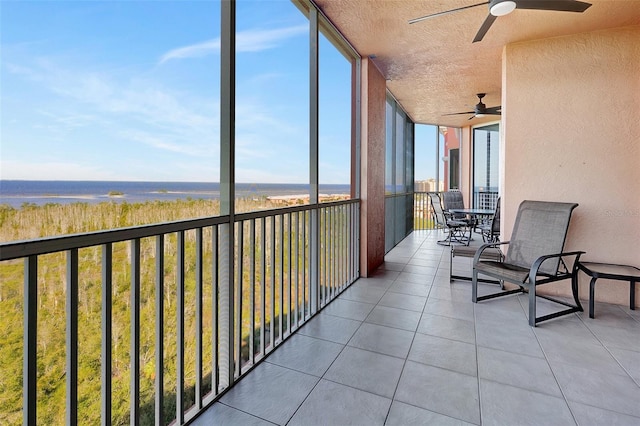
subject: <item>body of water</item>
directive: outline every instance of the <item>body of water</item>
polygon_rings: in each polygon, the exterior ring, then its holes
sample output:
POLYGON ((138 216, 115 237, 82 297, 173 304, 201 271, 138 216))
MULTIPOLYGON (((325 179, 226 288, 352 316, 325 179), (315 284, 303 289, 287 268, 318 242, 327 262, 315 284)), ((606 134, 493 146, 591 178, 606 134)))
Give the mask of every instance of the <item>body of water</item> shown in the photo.
MULTIPOLYGON (((116 181, 37 181, 15 180, 0 180, 0 203, 18 208, 27 203, 42 205, 49 203, 67 204, 77 202, 97 203, 106 201, 136 203, 156 200, 171 201, 179 199, 218 199, 220 195, 220 183, 194 182, 138 182, 116 181)), ((310 186, 306 184, 275 184, 237 183, 236 188, 236 198, 308 194, 310 186)), ((345 184, 320 185, 319 192, 323 194, 349 194, 351 185, 345 184)))

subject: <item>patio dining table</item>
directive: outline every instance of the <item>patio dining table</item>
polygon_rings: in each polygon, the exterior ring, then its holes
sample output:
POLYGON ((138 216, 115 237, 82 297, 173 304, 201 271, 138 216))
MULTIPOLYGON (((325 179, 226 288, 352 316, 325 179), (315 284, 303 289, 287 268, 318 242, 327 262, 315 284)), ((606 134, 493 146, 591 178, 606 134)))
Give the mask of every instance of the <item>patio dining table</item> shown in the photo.
POLYGON ((496 210, 491 209, 467 208, 462 209, 451 209, 447 210, 452 214, 457 215, 465 215, 470 218, 471 226, 475 227, 479 219, 483 217, 493 216, 496 210))
POLYGON ((493 215, 495 211, 491 209, 462 208, 456 208, 452 209, 448 209, 447 212, 454 215, 465 215, 469 217, 469 233, 468 237, 461 238, 458 242, 462 243, 468 246, 472 240, 471 235, 472 230, 476 225, 479 217, 484 217, 493 215))
POLYGON ((468 215, 472 217, 485 216, 490 216, 494 214, 496 210, 492 209, 464 208, 466 209, 450 209, 449 212, 453 214, 464 214, 468 215))

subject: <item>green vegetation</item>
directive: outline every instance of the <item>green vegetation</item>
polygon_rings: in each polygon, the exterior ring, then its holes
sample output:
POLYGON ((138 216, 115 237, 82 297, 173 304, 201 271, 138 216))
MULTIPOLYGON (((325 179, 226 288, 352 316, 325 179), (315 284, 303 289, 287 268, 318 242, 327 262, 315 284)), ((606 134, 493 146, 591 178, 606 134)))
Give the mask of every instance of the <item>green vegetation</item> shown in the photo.
MULTIPOLYGON (((217 215, 220 207, 217 200, 155 201, 135 204, 108 202, 97 204, 79 203, 69 204, 25 205, 19 209, 0 204, 0 241, 4 242, 133 226, 217 215)), ((38 257, 38 375, 37 379, 38 421, 43 424, 64 424, 65 392, 65 322, 66 280, 65 253, 56 253, 38 257)), ((102 293, 101 270, 101 246, 79 249, 79 367, 78 372, 79 418, 83 424, 100 424, 100 393, 101 303, 102 293)), ((22 388, 23 260, 0 262, 0 425, 19 425, 22 420, 22 388)), ((129 242, 113 244, 113 300, 112 377, 113 425, 129 424, 131 307, 130 285, 131 279, 130 262, 131 250, 129 242)), ((155 365, 155 273, 155 237, 141 240, 140 362, 141 424, 153 424, 155 365)), ((165 424, 175 418, 176 369, 176 302, 177 298, 176 265, 176 234, 165 236, 164 253, 164 324, 165 424)), ((196 317, 195 310, 196 286, 195 231, 186 231, 185 236, 185 379, 186 407, 194 402, 196 317)), ((203 235, 204 251, 203 325, 205 393, 211 390, 212 337, 213 333, 211 300, 214 293, 212 271, 212 228, 206 228, 203 235)), ((265 199, 239 201, 236 207, 238 211, 261 210, 274 207, 265 199)), ((243 305, 243 360, 249 359, 247 341, 251 327, 247 301, 243 305)), ((243 298, 250 296, 249 262, 243 258, 243 298)), ((287 254, 282 270, 276 267, 276 283, 281 279, 288 281, 289 259, 287 254)), ((268 259, 272 250, 288 253, 289 247, 281 247, 279 241, 276 247, 266 246, 268 259)), ((267 278, 267 314, 270 310, 271 288, 275 288, 267 278)), ((275 289, 276 318, 281 311, 279 290, 275 289)), ((246 254, 249 249, 248 226, 246 222, 244 248, 246 254)), ((283 290, 284 307, 289 303, 288 296, 283 290)), ((258 304, 260 295, 257 287, 254 294, 258 304)), ((260 247, 261 236, 256 236, 256 247, 260 247)), ((301 256, 308 249, 301 244, 301 256)), ((266 278, 272 273, 268 264, 266 278)), ((271 225, 267 220, 267 236, 271 225)), ((305 271, 299 271, 301 281, 305 271)), ((256 314, 256 324, 262 320, 256 314)), ((261 279, 256 271, 256 281, 261 279)))
POLYGON ((120 191, 109 191, 108 194, 109 197, 113 197, 122 196, 124 195, 124 193, 120 191))

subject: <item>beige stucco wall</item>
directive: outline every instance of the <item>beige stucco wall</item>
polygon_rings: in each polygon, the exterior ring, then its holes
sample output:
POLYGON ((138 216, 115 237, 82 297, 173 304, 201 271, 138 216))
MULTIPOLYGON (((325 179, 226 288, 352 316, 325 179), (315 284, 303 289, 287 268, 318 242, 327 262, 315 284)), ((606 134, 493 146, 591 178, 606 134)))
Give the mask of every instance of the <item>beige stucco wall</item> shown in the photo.
POLYGON ((361 142, 361 257, 360 272, 362 277, 368 277, 379 266, 384 262, 385 246, 385 190, 384 186, 385 178, 385 134, 386 81, 371 60, 364 58, 362 62, 361 142))
MULTIPOLYGON (((501 145, 503 164, 501 183, 503 199, 503 236, 508 239, 519 203, 525 199, 577 202, 580 206, 574 211, 566 248, 586 251, 585 260, 632 264, 640 268, 640 26, 622 28, 508 45, 503 51, 503 79, 501 145)), ((628 305, 629 285, 601 280, 596 288, 597 300, 628 305)), ((588 298, 587 276, 580 274, 580 293, 582 298, 588 298)), ((640 303, 640 291, 636 291, 636 303, 640 303)))

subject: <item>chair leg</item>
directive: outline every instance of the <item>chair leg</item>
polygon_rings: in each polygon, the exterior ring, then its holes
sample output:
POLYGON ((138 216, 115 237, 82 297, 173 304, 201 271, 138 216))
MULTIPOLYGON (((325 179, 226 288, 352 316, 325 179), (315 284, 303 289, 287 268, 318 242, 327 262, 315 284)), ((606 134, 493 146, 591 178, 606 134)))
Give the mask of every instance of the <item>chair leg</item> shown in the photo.
POLYGON ((450 255, 449 270, 449 277, 450 283, 453 282, 452 273, 452 269, 453 251, 453 246, 450 251, 450 255))
POLYGON ((536 326, 536 287, 534 281, 529 287, 529 324, 532 328, 536 326))
POLYGON ((598 278, 594 277, 590 280, 590 286, 589 307, 589 318, 594 318, 594 311, 595 291, 595 286, 597 279, 598 278))
POLYGON ((451 244, 451 233, 449 229, 447 228, 442 228, 444 233, 445 235, 446 233, 446 238, 441 240, 439 240, 438 239, 437 244, 446 246, 450 246, 451 244))
POLYGON ((584 311, 583 310, 581 303, 579 299, 579 292, 578 277, 577 270, 573 275, 571 279, 572 291, 576 308, 580 311, 584 311))
POLYGON ((472 301, 473 303, 477 303, 477 293, 478 277, 478 273, 474 266, 472 274, 472 301))

